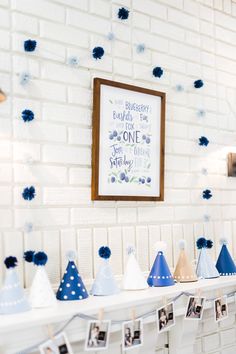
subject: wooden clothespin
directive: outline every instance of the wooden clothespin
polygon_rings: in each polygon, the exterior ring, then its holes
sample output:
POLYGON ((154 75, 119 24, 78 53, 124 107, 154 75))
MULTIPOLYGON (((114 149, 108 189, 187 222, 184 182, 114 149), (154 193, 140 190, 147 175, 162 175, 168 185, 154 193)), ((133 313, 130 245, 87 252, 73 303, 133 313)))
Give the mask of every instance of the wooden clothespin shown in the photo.
POLYGON ((135 308, 132 308, 131 313, 131 319, 134 323, 136 319, 136 313, 135 308))
POLYGON ((53 328, 51 324, 48 324, 47 327, 48 336, 53 342, 55 339, 53 331, 53 328))
POLYGON ((196 296, 197 294, 197 297, 201 298, 202 296, 202 290, 200 287, 197 291, 196 296))
POLYGON ((98 318, 99 322, 102 322, 104 318, 104 309, 102 308, 100 308, 98 314, 98 318))

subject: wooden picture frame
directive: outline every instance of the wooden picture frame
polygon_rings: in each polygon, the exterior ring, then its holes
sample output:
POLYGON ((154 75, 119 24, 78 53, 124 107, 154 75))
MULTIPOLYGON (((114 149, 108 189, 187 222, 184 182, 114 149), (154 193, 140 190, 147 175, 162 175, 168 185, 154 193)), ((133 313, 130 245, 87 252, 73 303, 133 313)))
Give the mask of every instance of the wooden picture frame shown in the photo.
POLYGON ((93 133, 92 156, 92 183, 91 196, 92 200, 116 200, 139 201, 164 201, 164 159, 165 137, 165 110, 166 94, 158 91, 99 78, 94 78, 93 105, 93 120, 92 125, 93 133))

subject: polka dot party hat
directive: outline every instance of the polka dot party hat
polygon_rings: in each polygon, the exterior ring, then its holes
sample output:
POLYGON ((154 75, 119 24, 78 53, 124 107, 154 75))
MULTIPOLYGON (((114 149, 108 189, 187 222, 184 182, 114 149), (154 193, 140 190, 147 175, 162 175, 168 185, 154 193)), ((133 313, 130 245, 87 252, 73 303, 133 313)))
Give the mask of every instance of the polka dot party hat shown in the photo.
POLYGON ((70 251, 67 253, 68 263, 68 264, 61 282, 57 292, 56 296, 58 300, 65 301, 82 300, 87 298, 88 294, 81 277, 75 264, 76 254, 74 251, 70 251))
POLYGON ((149 286, 151 287, 155 287, 170 286, 175 284, 171 273, 163 252, 166 248, 166 244, 163 242, 157 242, 155 246, 155 247, 157 251, 157 255, 154 262, 148 278, 147 281, 149 286))
POLYGON ((23 312, 30 310, 30 306, 26 298, 18 276, 18 274, 15 268, 17 265, 17 257, 10 256, 5 259, 4 263, 7 269, 6 272, 4 284, 0 292, 0 314, 13 314, 23 312))

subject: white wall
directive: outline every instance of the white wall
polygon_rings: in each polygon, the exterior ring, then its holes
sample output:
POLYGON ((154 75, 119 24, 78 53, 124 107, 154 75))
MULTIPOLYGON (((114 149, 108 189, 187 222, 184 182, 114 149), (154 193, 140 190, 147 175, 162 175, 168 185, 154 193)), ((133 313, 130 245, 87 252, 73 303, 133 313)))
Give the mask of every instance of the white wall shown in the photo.
MULTIPOLYGON (((153 243, 160 238, 168 242, 168 260, 173 267, 178 251, 176 244, 178 239, 184 237, 188 242, 190 257, 196 257, 194 239, 204 233, 211 238, 217 238, 223 231, 230 236, 230 246, 236 252, 236 241, 232 239, 236 232, 235 216, 236 212, 236 179, 227 177, 226 158, 227 152, 235 150, 236 140, 236 3, 229 0, 154 0, 122 0, 118 1, 100 0, 36 0, 0 0, 0 86, 8 93, 8 100, 0 106, 0 238, 1 242, 0 257, 13 254, 21 260, 23 249, 45 249, 49 255, 48 269, 53 283, 57 284, 65 265, 64 255, 66 250, 72 248, 78 249, 80 271, 85 279, 91 279, 98 266, 97 248, 108 243, 113 251, 112 262, 116 275, 122 274, 126 246, 130 243, 136 243, 138 257, 144 271, 148 271, 153 258, 153 243), (93 77, 102 77, 164 91, 167 95, 165 193, 165 202, 90 202, 90 174, 92 87, 93 77), (24 201, 21 196, 23 187, 35 185, 37 197, 31 202, 24 201), (38 50, 34 53, 24 53, 23 41, 29 38, 38 40, 38 50), (36 117, 32 123, 24 123, 21 119, 21 111, 26 108, 33 109, 36 117), (106 53, 101 62, 91 58, 91 50, 98 45, 102 45, 106 53), (131 9, 128 21, 117 20, 117 9, 123 5, 131 9), (24 88, 19 83, 19 74, 28 70, 32 76, 30 84, 24 88), (151 73, 154 66, 163 66, 165 75, 160 79, 153 78, 151 73), (79 57, 80 63, 79 68, 71 68, 66 63, 71 54, 79 57), (196 141, 200 135, 206 135, 210 141, 208 148, 200 148, 196 141), (213 193, 213 198, 207 202, 201 198, 201 191, 209 187, 213 193), (193 88, 193 80, 204 79, 205 85, 200 91, 193 88), (25 222, 33 222, 34 232, 24 233, 25 222), (147 50, 142 54, 136 54, 136 46, 144 42, 147 50), (112 43, 106 38, 110 31, 114 32, 116 38, 112 43), (197 112, 200 108, 206 110, 206 117, 198 118, 197 112), (184 92, 176 92, 175 87, 178 83, 185 87, 184 92), (208 177, 201 174, 202 167, 208 167, 208 177), (210 222, 204 223, 204 214, 210 215, 210 222), (32 164, 27 163, 30 157, 34 160, 32 164)), ((32 267, 21 263, 19 268, 26 287, 30 283, 32 267)))

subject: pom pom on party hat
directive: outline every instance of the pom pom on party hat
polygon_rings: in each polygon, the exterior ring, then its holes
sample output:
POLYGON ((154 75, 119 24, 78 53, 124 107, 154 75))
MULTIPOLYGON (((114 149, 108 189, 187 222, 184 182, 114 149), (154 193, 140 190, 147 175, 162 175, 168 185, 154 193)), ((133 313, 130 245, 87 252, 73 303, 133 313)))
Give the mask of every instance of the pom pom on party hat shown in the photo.
POLYGON ((197 281, 197 277, 195 272, 194 271, 190 261, 187 255, 185 250, 186 248, 186 241, 184 240, 180 240, 179 243, 180 252, 177 264, 174 273, 174 279, 179 282, 190 282, 197 281))
POLYGON ((163 242, 157 242, 155 246, 156 252, 157 250, 157 255, 147 280, 148 285, 151 287, 156 287, 169 286, 174 285, 174 281, 168 265, 166 261, 165 257, 163 253, 164 252, 166 248, 166 244, 163 242))
POLYGON ((228 249, 227 245, 228 241, 227 238, 221 238, 220 240, 220 244, 222 245, 220 253, 217 260, 216 267, 221 276, 226 276, 235 275, 236 273, 236 267, 231 255, 228 249))
POLYGON ((0 314, 13 314, 23 312, 30 310, 30 306, 25 296, 23 288, 21 287, 19 278, 17 272, 15 268, 17 265, 17 257, 10 256, 5 259, 4 263, 7 269, 6 272, 4 284, 1 290, 0 295, 0 314))
POLYGON ((91 290, 91 294, 97 296, 106 296, 116 294, 119 292, 119 288, 117 286, 109 261, 110 255, 111 257, 111 252, 110 248, 106 246, 101 246, 98 252, 99 256, 103 259, 102 263, 99 268, 95 279, 91 290))
POLYGON ((196 271, 198 277, 201 278, 207 279, 219 277, 219 274, 213 262, 213 261, 207 251, 207 249, 208 249, 212 248, 213 244, 212 240, 207 240, 203 237, 201 237, 196 241, 197 247, 200 251, 198 258, 197 266, 196 271))
POLYGON ((57 292, 56 296, 58 300, 65 301, 82 300, 88 298, 88 294, 81 277, 76 266, 75 262, 76 256, 76 252, 72 251, 68 251, 67 254, 68 264, 61 282, 57 292))
POLYGON ((134 247, 130 246, 127 248, 128 258, 123 278, 123 289, 128 290, 140 290, 148 288, 148 285, 144 276, 142 272, 135 256, 135 251, 134 247))
MULTIPOLYGON (((46 271, 45 266, 47 262, 48 258, 45 252, 40 252, 34 253, 32 254, 25 252, 24 256, 25 260, 29 257, 28 261, 31 261, 30 257, 32 256, 32 262, 37 266, 36 272, 34 276, 30 291, 29 297, 32 308, 37 308, 50 307, 56 305, 56 298, 54 293, 46 271)), ((31 250, 27 252, 32 252, 31 250)))

